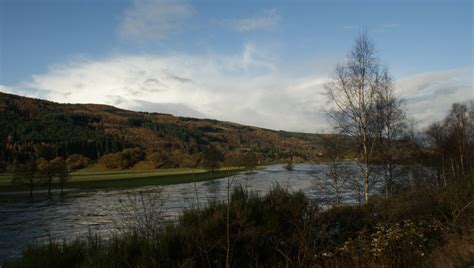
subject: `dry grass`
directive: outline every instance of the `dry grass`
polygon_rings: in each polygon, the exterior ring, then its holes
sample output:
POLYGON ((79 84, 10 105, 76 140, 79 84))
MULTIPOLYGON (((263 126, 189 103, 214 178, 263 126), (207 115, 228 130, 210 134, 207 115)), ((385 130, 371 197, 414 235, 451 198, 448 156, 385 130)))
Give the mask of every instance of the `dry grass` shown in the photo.
POLYGON ((471 267, 474 263, 474 235, 470 235, 469 237, 458 237, 454 236, 448 239, 448 241, 442 246, 434 250, 430 256, 431 262, 426 266, 437 268, 443 268, 466 267, 471 267))

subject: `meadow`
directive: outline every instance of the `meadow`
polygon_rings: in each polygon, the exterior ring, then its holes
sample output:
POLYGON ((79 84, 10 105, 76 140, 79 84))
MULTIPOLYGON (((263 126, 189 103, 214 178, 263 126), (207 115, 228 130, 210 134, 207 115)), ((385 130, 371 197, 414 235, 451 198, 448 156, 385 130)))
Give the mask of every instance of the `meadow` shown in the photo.
MULTIPOLYGON (((244 168, 234 167, 226 167, 215 170, 213 174, 205 169, 201 168, 194 169, 190 168, 147 169, 145 170, 105 170, 101 168, 95 168, 94 167, 72 172, 69 180, 66 184, 66 189, 74 189, 83 190, 111 188, 115 189, 120 188, 127 188, 154 185, 165 185, 185 183, 196 182, 216 179, 228 176, 244 170, 244 168)), ((27 189, 18 185, 12 185, 13 174, 0 174, 0 192, 9 192, 26 191, 27 189)), ((35 191, 48 189, 46 185, 42 185, 35 188, 35 191)))

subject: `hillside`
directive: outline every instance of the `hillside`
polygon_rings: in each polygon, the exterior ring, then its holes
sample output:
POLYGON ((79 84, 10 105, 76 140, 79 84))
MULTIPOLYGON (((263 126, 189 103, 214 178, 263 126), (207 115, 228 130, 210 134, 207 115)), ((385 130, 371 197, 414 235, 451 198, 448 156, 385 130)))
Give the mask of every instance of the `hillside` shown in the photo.
POLYGON ((214 120, 179 117, 167 114, 136 112, 105 105, 91 104, 62 104, 38 99, 34 99, 0 92, 0 160, 4 167, 33 156, 37 158, 43 157, 49 159, 59 156, 67 158, 72 155, 81 155, 93 161, 101 159, 106 155, 110 156, 129 148, 136 148, 141 160, 152 162, 155 167, 175 167, 192 165, 203 150, 211 144, 220 149, 229 161, 242 152, 251 150, 257 154, 261 163, 283 161, 291 156, 297 161, 307 161, 316 159, 318 152, 318 135, 277 131, 214 120))

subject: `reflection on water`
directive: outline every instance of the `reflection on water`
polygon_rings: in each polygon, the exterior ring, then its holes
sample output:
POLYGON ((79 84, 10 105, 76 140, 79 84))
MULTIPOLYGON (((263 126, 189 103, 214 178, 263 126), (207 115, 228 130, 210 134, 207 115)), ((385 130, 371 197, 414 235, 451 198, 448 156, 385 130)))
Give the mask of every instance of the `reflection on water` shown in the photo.
MULTIPOLYGON (((157 191, 158 186, 149 186, 133 189, 84 191, 80 192, 69 192, 63 199, 58 195, 49 198, 44 195, 36 195, 32 201, 25 196, 16 196, 6 195, 0 196, 0 264, 5 258, 17 255, 26 244, 52 239, 62 241, 68 241, 78 237, 88 236, 89 232, 98 233, 104 238, 110 236, 112 232, 116 231, 121 205, 119 201, 126 199, 128 194, 140 191, 157 191)), ((317 165, 304 164, 296 165, 294 171, 286 171, 281 164, 269 166, 252 174, 241 174, 235 175, 233 185, 238 185, 262 195, 278 185, 291 191, 303 191, 311 198, 319 198, 327 193, 315 186, 315 174, 324 174, 325 165, 317 165)), ((196 199, 201 207, 208 202, 225 200, 226 196, 227 177, 217 180, 186 184, 168 185, 162 187, 163 210, 164 220, 171 221, 175 220, 183 209, 196 207, 196 199)), ((354 202, 348 191, 343 192, 343 202, 354 202)))

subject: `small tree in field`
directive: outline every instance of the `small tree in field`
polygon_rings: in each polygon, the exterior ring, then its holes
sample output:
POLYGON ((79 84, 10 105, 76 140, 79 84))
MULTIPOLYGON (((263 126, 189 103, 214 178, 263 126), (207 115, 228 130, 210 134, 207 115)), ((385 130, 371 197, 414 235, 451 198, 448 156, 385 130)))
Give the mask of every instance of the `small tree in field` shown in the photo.
POLYGON ((294 170, 293 155, 292 153, 289 153, 289 158, 286 164, 285 166, 284 164, 284 168, 288 171, 292 171, 294 170))
POLYGON ((30 197, 32 197, 34 188, 36 186, 41 182, 40 177, 37 176, 37 166, 35 160, 31 159, 22 164, 20 164, 15 167, 15 172, 12 181, 13 184, 25 186, 27 187, 30 193, 30 197))
POLYGON ((220 167, 221 164, 224 160, 224 156, 222 152, 217 148, 213 145, 208 146, 203 152, 203 157, 202 162, 203 166, 209 168, 211 171, 211 175, 213 178, 214 174, 214 169, 220 167))
POLYGON ((55 158, 55 159, 50 162, 52 162, 51 164, 54 168, 54 172, 56 177, 57 177, 61 190, 61 195, 63 195, 63 191, 65 183, 70 179, 70 171, 67 164, 66 163, 63 158, 55 158))
POLYGON ((37 173, 40 178, 48 185, 48 195, 51 195, 51 188, 53 180, 55 173, 54 166, 51 165, 50 161, 49 161, 44 158, 39 158, 36 162, 38 173, 37 173))

